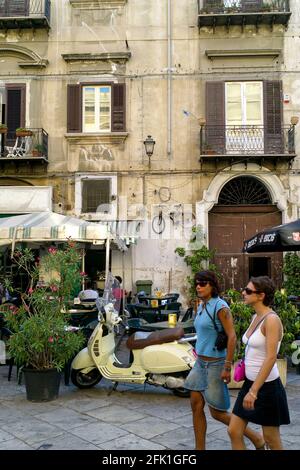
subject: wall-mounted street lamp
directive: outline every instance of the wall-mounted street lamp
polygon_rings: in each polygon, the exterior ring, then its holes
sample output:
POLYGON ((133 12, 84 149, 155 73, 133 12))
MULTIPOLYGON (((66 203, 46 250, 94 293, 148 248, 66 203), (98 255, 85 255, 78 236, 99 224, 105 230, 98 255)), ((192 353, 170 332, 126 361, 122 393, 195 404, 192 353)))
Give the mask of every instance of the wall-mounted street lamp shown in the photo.
POLYGON ((157 143, 154 140, 151 135, 148 135, 146 140, 142 143, 144 143, 146 153, 149 158, 153 155, 155 143, 157 143))

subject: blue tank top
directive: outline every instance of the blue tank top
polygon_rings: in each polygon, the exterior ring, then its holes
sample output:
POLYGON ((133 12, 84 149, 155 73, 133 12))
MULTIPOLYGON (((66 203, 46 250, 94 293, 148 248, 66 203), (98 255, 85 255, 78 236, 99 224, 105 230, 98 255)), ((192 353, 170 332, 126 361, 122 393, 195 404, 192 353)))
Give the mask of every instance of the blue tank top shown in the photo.
POLYGON ((194 323, 195 328, 197 335, 196 347, 195 347, 197 354, 209 357, 220 358, 226 357, 226 349, 219 351, 215 348, 215 343, 217 335, 213 322, 206 311, 207 310, 212 318, 214 318, 218 329, 220 331, 224 328, 217 315, 218 311, 225 307, 229 308, 227 303, 219 297, 213 297, 206 303, 206 310, 203 304, 199 305, 194 323))

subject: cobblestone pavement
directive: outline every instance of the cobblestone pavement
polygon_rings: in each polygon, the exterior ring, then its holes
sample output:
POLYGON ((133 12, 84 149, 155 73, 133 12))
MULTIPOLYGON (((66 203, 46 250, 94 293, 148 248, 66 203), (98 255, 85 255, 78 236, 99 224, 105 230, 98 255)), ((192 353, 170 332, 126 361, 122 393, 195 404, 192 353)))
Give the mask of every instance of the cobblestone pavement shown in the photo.
MULTIPOLYGON (((149 386, 120 385, 115 392, 109 393, 113 385, 103 379, 97 386, 89 390, 79 390, 71 384, 67 387, 62 380, 59 398, 55 401, 44 403, 27 402, 24 385, 17 384, 15 367, 11 382, 7 381, 8 367, 0 366, 0 450, 37 449, 76 450, 112 450, 116 449, 123 450, 161 450, 165 449, 182 450, 194 450, 194 442, 191 411, 188 399, 176 397, 170 392, 163 389, 149 386)), ((291 371, 288 375, 287 391, 292 424, 281 428, 285 449, 300 449, 300 376, 291 371)), ((225 426, 208 417, 207 449, 230 450, 230 444, 225 426)), ((233 405, 238 391, 230 390, 233 405)), ((252 444, 247 440, 248 449, 253 449, 252 444)))

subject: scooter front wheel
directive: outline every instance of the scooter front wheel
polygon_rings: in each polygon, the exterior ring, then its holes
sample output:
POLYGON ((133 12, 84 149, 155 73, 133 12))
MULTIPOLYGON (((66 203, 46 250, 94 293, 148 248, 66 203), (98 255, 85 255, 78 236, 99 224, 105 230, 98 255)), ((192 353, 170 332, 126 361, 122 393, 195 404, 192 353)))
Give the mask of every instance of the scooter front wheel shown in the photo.
POLYGON ((98 383, 99 383, 102 378, 101 374, 97 368, 93 368, 90 372, 86 374, 76 369, 72 369, 71 374, 71 380, 74 385, 81 389, 85 389, 90 388, 94 386, 98 383))

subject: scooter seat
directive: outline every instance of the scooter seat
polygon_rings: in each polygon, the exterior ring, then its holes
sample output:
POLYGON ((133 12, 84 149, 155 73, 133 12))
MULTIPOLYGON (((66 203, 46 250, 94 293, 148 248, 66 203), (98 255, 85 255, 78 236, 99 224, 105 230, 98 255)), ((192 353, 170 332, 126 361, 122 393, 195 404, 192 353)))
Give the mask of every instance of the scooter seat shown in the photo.
POLYGON ((153 332, 149 334, 146 338, 138 339, 136 337, 136 333, 132 334, 128 339, 126 343, 127 348, 130 350, 142 349, 148 346, 157 344, 161 344, 176 341, 184 336, 184 330, 180 327, 175 327, 177 328, 172 328, 153 332))

